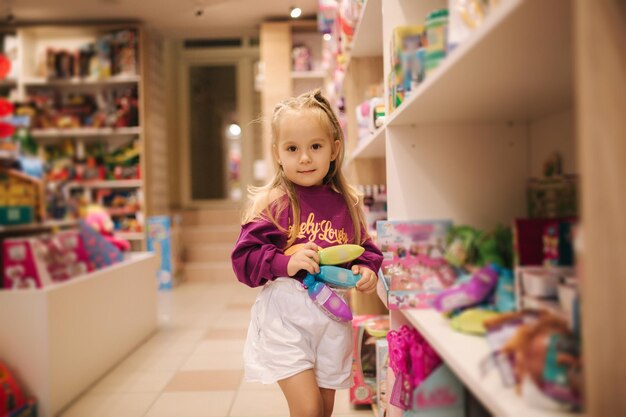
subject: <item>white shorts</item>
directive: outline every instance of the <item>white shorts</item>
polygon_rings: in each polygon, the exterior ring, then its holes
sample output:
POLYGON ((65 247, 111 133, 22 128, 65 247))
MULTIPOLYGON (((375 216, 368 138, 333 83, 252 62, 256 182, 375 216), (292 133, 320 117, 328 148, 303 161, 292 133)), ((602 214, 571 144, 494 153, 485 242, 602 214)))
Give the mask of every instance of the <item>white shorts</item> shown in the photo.
POLYGON ((270 384, 292 376, 309 369, 314 369, 319 388, 342 389, 349 388, 352 383, 352 322, 335 322, 323 312, 310 298, 300 282, 292 278, 278 278, 266 284, 257 297, 251 313, 251 320, 244 349, 245 379, 250 382, 258 382, 270 384))

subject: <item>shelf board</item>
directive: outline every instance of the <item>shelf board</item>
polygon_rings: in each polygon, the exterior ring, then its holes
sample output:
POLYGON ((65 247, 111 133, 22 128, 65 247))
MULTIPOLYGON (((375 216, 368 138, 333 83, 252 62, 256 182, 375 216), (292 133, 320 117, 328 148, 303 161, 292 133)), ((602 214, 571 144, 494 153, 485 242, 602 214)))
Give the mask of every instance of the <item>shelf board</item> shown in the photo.
POLYGON ((4 79, 0 80, 0 88, 11 88, 16 86, 17 85, 17 81, 14 79, 4 79))
POLYGON ((291 78, 295 80, 302 79, 324 79, 327 75, 326 71, 322 70, 315 70, 311 71, 292 71, 291 74, 291 78))
POLYGON ((83 128, 73 128, 61 129, 57 128, 41 129, 31 129, 31 135, 36 139, 50 139, 72 137, 83 137, 87 138, 91 137, 95 137, 99 138, 104 137, 113 137, 138 135, 142 132, 140 127, 103 128, 81 127, 83 128))
POLYGON ((513 388, 505 388, 502 384, 498 371, 494 368, 487 375, 482 375, 480 368, 480 363, 491 354, 485 338, 464 334, 453 330, 446 319, 439 313, 434 310, 401 310, 401 312, 425 338, 468 389, 470 389, 486 408, 495 415, 502 417, 579 417, 584 415, 564 412, 550 412, 533 408, 515 393, 513 388))
POLYGON ((137 188, 142 187, 142 179, 133 179, 131 180, 104 180, 92 181, 80 182, 76 181, 68 183, 67 186, 68 189, 83 188, 88 188, 95 189, 93 188, 114 189, 112 188, 122 189, 137 188))
POLYGON ((353 37, 350 54, 351 57, 365 57, 382 56, 383 52, 382 21, 381 10, 382 12, 382 0, 367 0, 363 5, 356 30, 353 37))
POLYGON ((78 220, 52 220, 41 223, 34 223, 18 225, 0 225, 0 234, 22 233, 27 232, 32 232, 43 231, 58 228, 78 226, 78 220))
POLYGON ((91 87, 130 84, 134 84, 140 82, 140 77, 137 75, 128 75, 126 76, 115 76, 108 78, 99 79, 85 78, 57 79, 51 79, 40 77, 32 77, 24 79, 24 85, 28 87, 91 87))
POLYGON ((137 241, 144 240, 145 236, 143 232, 113 232, 116 237, 131 241, 137 241))
POLYGON ((494 122, 527 121, 571 107, 573 94, 571 17, 572 9, 570 0, 557 0, 546 2, 518 0, 511 0, 501 3, 477 30, 462 44, 447 57, 388 119, 388 125, 392 126, 446 122, 494 122))
POLYGON ((357 159, 374 158, 384 158, 386 153, 385 147, 386 135, 385 125, 375 131, 370 137, 362 141, 353 152, 346 162, 350 163, 357 159))

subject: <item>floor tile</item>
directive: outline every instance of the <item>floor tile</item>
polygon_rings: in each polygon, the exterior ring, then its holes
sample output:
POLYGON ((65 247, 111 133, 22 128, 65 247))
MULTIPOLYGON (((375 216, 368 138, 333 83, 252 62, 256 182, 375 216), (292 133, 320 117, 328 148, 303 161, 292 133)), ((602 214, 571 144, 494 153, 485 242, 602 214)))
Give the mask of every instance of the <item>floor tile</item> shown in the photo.
POLYGON ((234 391, 239 388, 243 375, 243 370, 215 370, 213 371, 185 371, 175 374, 163 391, 168 392, 184 392, 207 391, 234 391))
POLYGON ((181 371, 197 370, 208 370, 239 369, 243 369, 243 358, 241 352, 237 352, 233 353, 226 353, 219 356, 211 355, 191 355, 185 363, 180 368, 181 371))
POLYGON ((211 340, 216 339, 221 340, 230 339, 241 340, 245 340, 247 333, 247 327, 242 327, 238 328, 211 328, 206 332, 205 339, 211 340))
POLYGON ((172 393, 168 392, 160 395, 145 416, 146 417, 228 417, 229 411, 232 402, 235 395, 235 391, 211 391, 213 392, 172 393))
POLYGON ((243 391, 238 391, 229 417, 278 417, 283 415, 288 416, 289 414, 287 402, 281 391, 267 390, 255 390, 243 391))

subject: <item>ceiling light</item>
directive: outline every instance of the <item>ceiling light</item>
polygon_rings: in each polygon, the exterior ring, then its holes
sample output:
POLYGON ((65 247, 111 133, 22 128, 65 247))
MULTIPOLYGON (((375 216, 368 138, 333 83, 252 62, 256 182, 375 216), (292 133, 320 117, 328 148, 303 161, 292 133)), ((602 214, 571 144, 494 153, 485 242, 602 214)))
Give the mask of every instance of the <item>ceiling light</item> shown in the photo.
POLYGON ((330 34, 328 33, 327 33, 323 35, 323 39, 326 41, 330 41, 332 38, 330 34))
POLYGON ((290 16, 295 19, 301 16, 302 11, 301 9, 297 7, 293 7, 290 12, 290 16))
POLYGON ((228 132, 231 137, 236 138, 240 136, 241 132, 241 128, 238 124, 234 123, 231 123, 228 128, 228 132))

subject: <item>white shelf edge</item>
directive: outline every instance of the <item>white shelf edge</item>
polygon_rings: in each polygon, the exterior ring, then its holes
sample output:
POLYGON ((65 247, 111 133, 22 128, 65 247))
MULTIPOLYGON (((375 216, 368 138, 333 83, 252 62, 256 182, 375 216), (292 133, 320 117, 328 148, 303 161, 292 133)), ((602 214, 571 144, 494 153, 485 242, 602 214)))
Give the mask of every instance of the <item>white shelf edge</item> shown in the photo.
POLYGON ((382 31, 382 17, 379 15, 382 10, 382 0, 367 0, 363 5, 350 47, 349 58, 349 62, 354 57, 383 56, 382 31), (373 43, 364 40, 367 35, 377 41, 373 43), (378 19, 381 21, 378 24, 374 23, 374 19, 378 19), (367 44, 367 47, 362 46, 367 44))
POLYGON ((327 76, 326 71, 322 70, 315 70, 311 71, 292 71, 291 74, 291 78, 295 80, 302 79, 323 79, 327 76))
POLYGON ((137 83, 141 80, 139 75, 128 75, 126 76, 115 76, 108 78, 97 79, 95 78, 82 78, 60 79, 51 79, 40 77, 27 77, 23 80, 23 84, 27 87, 41 87, 52 86, 56 87, 73 86, 95 86, 106 85, 129 84, 137 83))
POLYGON ((499 417, 583 417, 585 414, 575 413, 546 411, 533 408, 514 392, 514 388, 507 388, 503 386, 497 369, 491 369, 487 375, 481 376, 480 362, 491 354, 486 340, 482 337, 465 334, 456 331, 451 328, 448 321, 440 313, 430 310, 399 310, 424 337, 467 388, 471 390, 486 408, 499 417))
POLYGON ((19 225, 0 225, 0 234, 4 233, 25 232, 30 231, 47 230, 56 228, 78 226, 78 220, 51 220, 40 223, 35 223, 19 225))
MULTIPOLYGON (((503 31, 509 35, 506 28, 513 23, 518 26, 531 20, 528 16, 534 16, 542 10, 546 11, 545 16, 552 16, 561 11, 560 7, 568 7, 566 2, 554 0, 548 9, 537 3, 521 0, 510 0, 501 3, 485 21, 464 43, 460 45, 448 56, 441 63, 411 95, 388 118, 387 126, 398 126, 420 123, 497 120, 501 121, 524 120, 544 115, 539 108, 545 108, 545 96, 535 98, 532 102, 539 102, 542 106, 527 105, 526 115, 518 109, 511 109, 510 103, 514 103, 518 106, 528 104, 522 101, 529 98, 518 91, 519 97, 508 96, 497 105, 491 103, 485 106, 491 109, 484 114, 480 114, 482 110, 474 110, 481 107, 465 104, 461 107, 450 101, 466 102, 479 94, 473 91, 468 98, 465 91, 458 90, 458 94, 443 91, 448 83, 450 73, 467 67, 467 60, 475 61, 476 49, 482 54, 481 45, 486 41, 492 42, 498 39, 503 31), (436 101, 436 97, 444 97, 451 106, 444 106, 439 102, 436 115, 432 115, 431 106, 436 101), (408 110, 417 104, 422 112, 408 110), (459 109, 466 116, 456 116, 459 109), (412 113, 417 113, 417 119, 412 119, 412 113)), ((559 51, 552 41, 546 47, 542 46, 542 56, 550 56, 559 51)), ((544 17, 537 25, 544 30, 536 32, 548 38, 551 28, 546 29, 548 18, 544 17)), ((527 59, 526 52, 513 49, 515 60, 527 59)), ((550 87, 551 82, 542 79, 541 86, 550 87)), ((485 85, 484 79, 472 86, 485 85)), ((558 34, 563 34, 563 29, 553 29, 558 34)), ((472 79, 465 78, 462 83, 471 83, 472 79)), ((456 73, 454 83, 459 84, 459 77, 456 73)), ((492 92, 488 90, 481 95, 489 96, 492 92)), ((536 78, 530 84, 537 88, 536 78)), ((500 69, 496 62, 492 63, 492 67, 500 69)), ((494 90, 502 97, 502 89, 494 90)), ((524 38, 523 42, 533 43, 524 38)), ((489 75, 485 75, 489 85, 489 75)), ((557 22, 563 26, 567 23, 557 22)), ((499 71, 492 70, 495 75, 499 71)), ((552 66, 548 69, 554 72, 552 66)))
POLYGON ((143 232, 114 232, 115 236, 123 239, 130 240, 138 241, 146 239, 145 238, 145 236, 143 232))
POLYGON ((351 163, 357 159, 384 157, 386 153, 385 148, 386 130, 386 126, 384 125, 380 127, 366 139, 359 144, 346 161, 347 163, 351 163))
POLYGON ((57 128, 41 129, 31 129, 31 135, 36 139, 71 137, 97 137, 138 135, 142 132, 140 127, 123 127, 121 128, 75 128, 61 129, 57 128))
POLYGON ((138 188, 142 187, 142 179, 134 179, 132 180, 107 180, 84 182, 71 182, 67 184, 67 188, 71 189, 80 188, 138 188))

